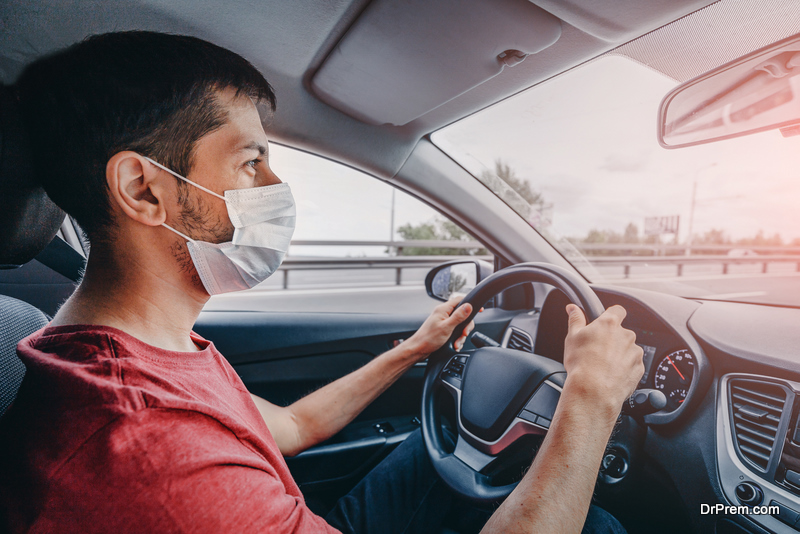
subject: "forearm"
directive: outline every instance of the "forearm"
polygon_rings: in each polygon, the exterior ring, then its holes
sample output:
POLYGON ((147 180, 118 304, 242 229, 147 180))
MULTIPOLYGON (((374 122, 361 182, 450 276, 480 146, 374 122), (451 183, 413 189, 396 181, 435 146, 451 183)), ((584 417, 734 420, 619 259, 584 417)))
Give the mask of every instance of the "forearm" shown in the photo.
POLYGON ((415 363, 422 357, 414 344, 409 340, 374 359, 361 368, 327 385, 299 400, 287 407, 295 421, 298 431, 297 452, 304 450, 332 436, 349 423, 415 363))
POLYGON ((531 468, 515 490, 485 525, 482 533, 491 533, 572 532, 579 533, 582 529, 591 500, 601 460, 619 411, 596 403, 589 403, 582 392, 567 379, 552 425, 531 468))

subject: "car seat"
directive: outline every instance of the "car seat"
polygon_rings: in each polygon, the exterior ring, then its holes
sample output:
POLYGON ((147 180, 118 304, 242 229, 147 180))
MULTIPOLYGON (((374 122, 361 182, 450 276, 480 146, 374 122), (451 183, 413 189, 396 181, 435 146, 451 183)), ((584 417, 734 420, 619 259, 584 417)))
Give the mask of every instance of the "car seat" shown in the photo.
MULTIPOLYGON (((32 160, 19 110, 15 91, 11 87, 0 86, 0 269, 17 268, 34 258, 52 241, 65 217, 65 213, 53 203, 33 177, 32 160)), ((16 345, 23 338, 46 325, 49 319, 42 311, 23 301, 0 294, 0 417, 15 398, 26 369, 16 355, 16 345)))

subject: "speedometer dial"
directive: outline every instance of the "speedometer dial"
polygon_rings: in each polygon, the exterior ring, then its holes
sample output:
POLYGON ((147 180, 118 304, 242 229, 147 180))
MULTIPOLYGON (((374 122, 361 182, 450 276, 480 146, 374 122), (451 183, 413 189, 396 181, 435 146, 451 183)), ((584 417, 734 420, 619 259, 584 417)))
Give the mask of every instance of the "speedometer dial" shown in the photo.
POLYGON ((671 411, 677 409, 684 402, 693 378, 695 363, 694 356, 686 349, 670 353, 658 364, 654 378, 654 386, 663 392, 667 398, 667 409, 671 411))

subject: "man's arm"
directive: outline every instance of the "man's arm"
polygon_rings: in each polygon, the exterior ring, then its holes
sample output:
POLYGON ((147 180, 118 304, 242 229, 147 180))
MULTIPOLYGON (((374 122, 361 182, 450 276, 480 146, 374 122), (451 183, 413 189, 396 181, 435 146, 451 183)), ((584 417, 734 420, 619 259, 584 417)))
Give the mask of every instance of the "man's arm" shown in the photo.
MULTIPOLYGON (((455 328, 468 317, 472 308, 468 303, 452 312, 461 299, 454 298, 437 306, 419 330, 407 340, 373 360, 361 368, 327 385, 286 407, 279 407, 257 396, 251 394, 282 454, 292 456, 334 435, 351 421, 415 363, 427 357, 447 341, 455 328)), ((457 349, 462 346, 473 325, 469 324, 456 344, 457 349)))
POLYGON ((642 349, 635 345, 635 333, 620 327, 626 313, 619 305, 610 308, 588 327, 580 309, 570 304, 569 332, 565 345, 564 364, 568 374, 550 429, 530 469, 518 486, 493 515, 482 530, 482 534, 547 532, 580 533, 585 521, 603 454, 623 403, 643 375, 642 349))

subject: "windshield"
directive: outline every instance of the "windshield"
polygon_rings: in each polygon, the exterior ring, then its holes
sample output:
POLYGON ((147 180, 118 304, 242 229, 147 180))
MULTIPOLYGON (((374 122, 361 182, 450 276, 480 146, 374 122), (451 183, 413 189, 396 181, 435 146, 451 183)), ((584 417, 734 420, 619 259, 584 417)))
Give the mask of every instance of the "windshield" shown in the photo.
POLYGON ((433 141, 525 218, 593 282, 605 282, 668 292, 688 297, 800 306, 800 272, 800 137, 784 138, 778 130, 679 150, 662 149, 657 140, 657 110, 662 99, 677 81, 625 57, 607 54, 434 133, 433 141), (588 262, 574 261, 576 248, 588 262))

